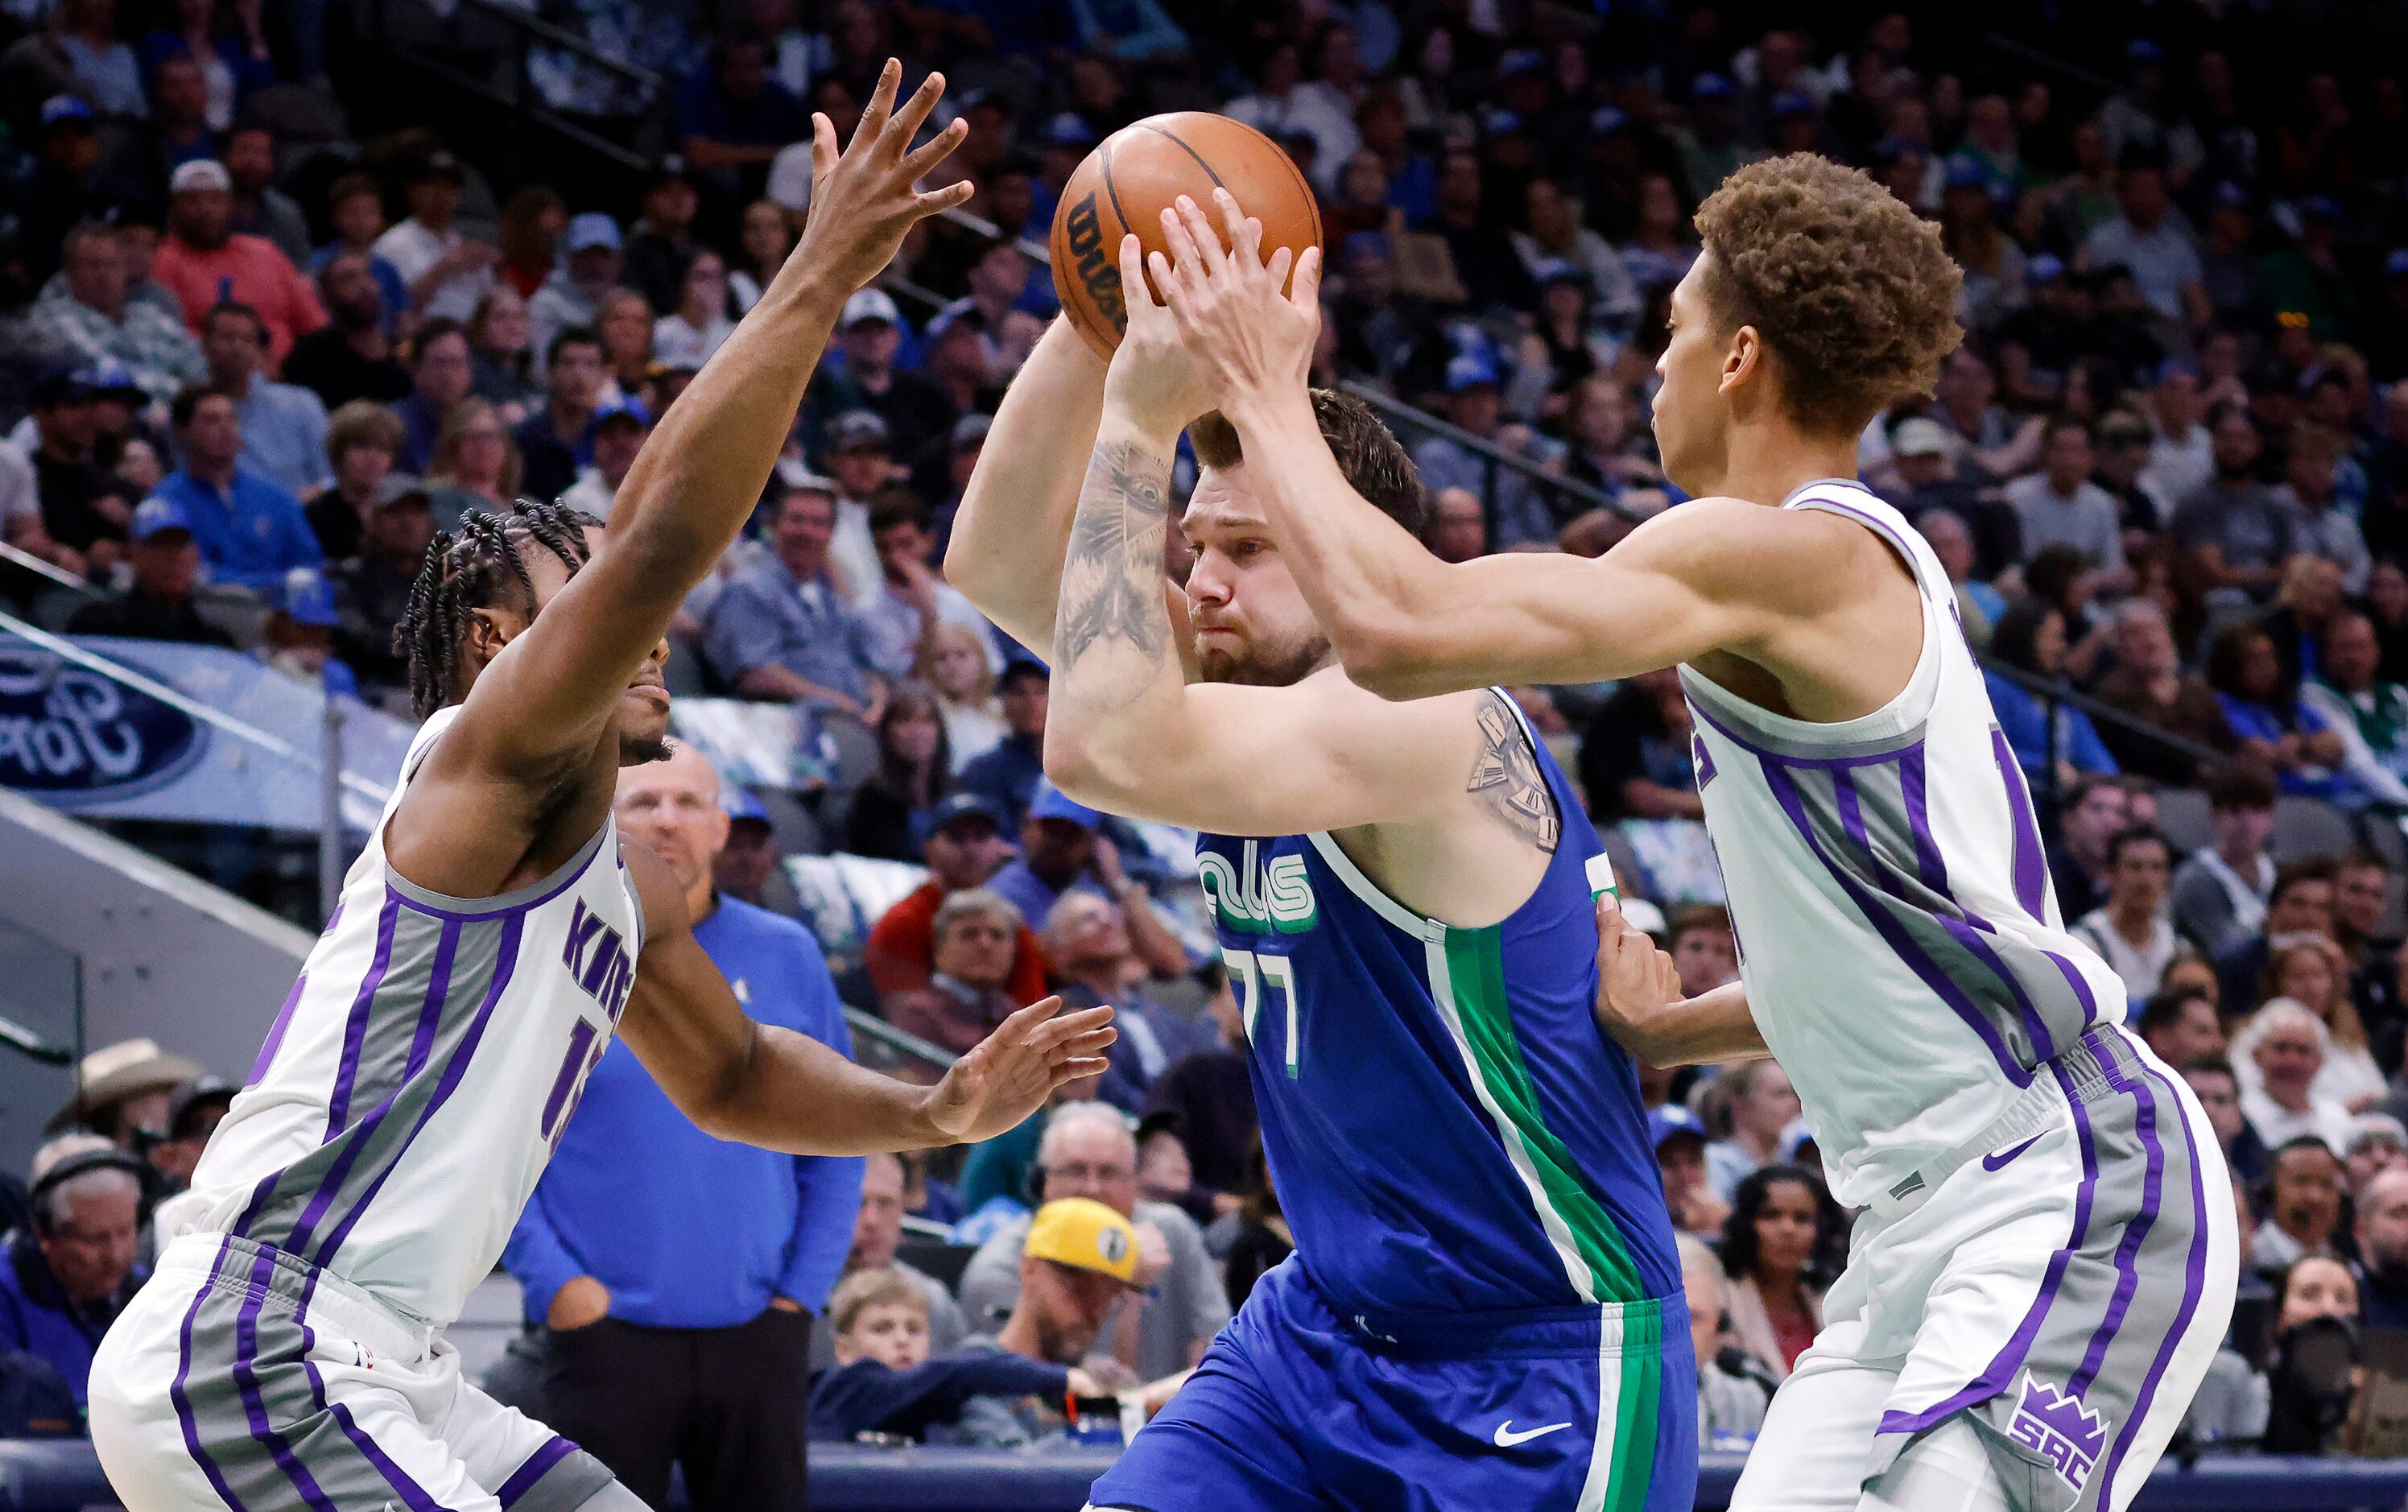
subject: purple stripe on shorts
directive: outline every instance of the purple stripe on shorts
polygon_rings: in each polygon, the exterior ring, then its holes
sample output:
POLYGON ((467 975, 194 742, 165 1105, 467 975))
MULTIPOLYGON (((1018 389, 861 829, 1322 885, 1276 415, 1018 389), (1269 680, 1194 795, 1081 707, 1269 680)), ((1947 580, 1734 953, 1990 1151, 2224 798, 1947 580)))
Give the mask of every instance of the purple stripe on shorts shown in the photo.
POLYGON ((1898 957, 1980 1037, 2009 1081, 2018 1087, 2028 1086, 2034 1073, 2019 1063, 1985 1014, 1894 918, 1881 901, 1832 860, 1815 836, 1801 797, 1780 757, 1764 756, 1761 759, 1768 785, 1809 848, 1898 957))
POLYGON ((2014 885, 2018 902, 2033 920, 2045 921, 2046 868, 2035 816, 2019 767, 2004 734, 1994 726, 1991 732, 1994 757, 2006 793, 2014 832, 2013 859, 2014 885))
POLYGON ((274 1463, 293 1485, 311 1512, 337 1512, 337 1508, 271 1422, 259 1384, 255 1362, 257 1352, 257 1319, 268 1292, 266 1283, 275 1267, 273 1253, 264 1247, 254 1260, 245 1299, 237 1317, 236 1352, 231 1372, 243 1404, 253 1440, 266 1448, 274 1463))
POLYGON ((537 1450, 505 1482, 495 1494, 503 1508, 509 1508, 559 1462, 579 1449, 577 1446, 566 1438, 555 1435, 537 1450))
POLYGON ((511 915, 505 920, 490 986, 461 1043, 447 1061, 433 1096, 402 1144, 338 1226, 328 1236, 319 1250, 316 1264, 330 1264, 387 1179, 406 1157, 408 1148, 456 1089, 481 1040, 483 1030, 513 974, 523 933, 523 915, 511 915))
POLYGON ((235 1492, 213 1458, 203 1448, 188 1391, 192 1357, 192 1335, 197 1313, 209 1295, 217 1263, 221 1263, 225 1250, 222 1245, 211 1264, 210 1277, 202 1280, 183 1318, 179 1332, 179 1367, 168 1390, 188 1454, 201 1468, 214 1490, 233 1512, 248 1512, 246 1505, 235 1492))
POLYGON ((293 1016, 307 986, 308 979, 306 971, 298 976, 272 1025, 247 1079, 246 1086, 254 1085, 263 1078, 270 1067, 289 1029, 293 1016))
POLYGON ((389 968, 400 902, 399 895, 389 889, 380 914, 373 961, 361 982, 347 1023, 341 1057, 329 1104, 325 1141, 331 1141, 345 1130, 360 1058, 375 998, 389 968))
POLYGON ((397 1086, 359 1124, 344 1148, 338 1153, 282 1246, 297 1258, 305 1256, 309 1242, 363 1149, 369 1144, 404 1087, 423 1070, 446 1001, 461 926, 448 923, 441 931, 408 1057, 397 1086))
POLYGON ((2071 1395, 2083 1396, 2096 1378, 2139 1287, 2137 1254, 2160 1212, 2166 1153, 2157 1131, 2158 1105, 2144 1078, 2135 1081, 2127 1077, 2109 1057, 2101 1056, 2099 1060, 2110 1085, 2135 1097, 2135 1129, 2144 1149, 2145 1170, 2141 1207, 2128 1225, 2114 1255, 2118 1280, 2100 1328, 2094 1335, 2078 1370, 2069 1378, 2066 1390, 2071 1395))
POLYGON ((2133 1405, 2101 1467, 2104 1496, 2113 1496, 2116 1477, 2135 1433, 2147 1416, 2156 1392, 2173 1352, 2188 1330, 2203 1290, 2209 1227, 2203 1177, 2198 1157, 2200 1143, 2177 1092, 2143 1059, 2140 1068, 2142 1076, 2164 1085, 2184 1141, 2191 1155, 2191 1192, 2194 1230, 2186 1267, 2185 1294, 2173 1322, 2151 1363, 2133 1405))
POLYGON ((2087 1115, 2065 1070, 2052 1062, 2049 1067, 2066 1094, 2073 1113, 2084 1172, 2078 1189, 2071 1231, 2065 1245, 2053 1253, 2035 1299, 2013 1336, 1985 1370, 1964 1388, 1933 1406, 1915 1413, 1885 1412, 1876 1430, 1880 1433, 1917 1433, 1933 1427, 1956 1412, 1979 1404, 2005 1390, 2027 1356, 2056 1297, 2071 1257, 2086 1239, 2100 1165, 2087 1115))
POLYGON ((423 1488, 364 1431, 359 1428, 346 1404, 337 1402, 331 1404, 330 1413, 343 1433, 400 1497, 409 1512, 448 1512, 441 1504, 423 1488))

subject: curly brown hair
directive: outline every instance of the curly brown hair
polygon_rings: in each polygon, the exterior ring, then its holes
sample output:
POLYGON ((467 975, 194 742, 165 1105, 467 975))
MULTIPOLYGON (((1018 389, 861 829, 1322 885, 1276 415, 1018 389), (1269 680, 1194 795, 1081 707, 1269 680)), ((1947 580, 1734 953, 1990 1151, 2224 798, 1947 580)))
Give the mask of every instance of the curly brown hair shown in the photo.
POLYGON ((1799 152, 1742 167, 1699 207, 1694 221, 1704 244, 1706 292, 1732 326, 1754 325, 1784 371, 1784 401, 1799 424, 1825 433, 1855 432, 1889 402, 1930 392, 1942 360, 1962 338, 1954 310, 1962 274, 1942 248, 1940 233, 1869 175, 1813 154, 1799 152))

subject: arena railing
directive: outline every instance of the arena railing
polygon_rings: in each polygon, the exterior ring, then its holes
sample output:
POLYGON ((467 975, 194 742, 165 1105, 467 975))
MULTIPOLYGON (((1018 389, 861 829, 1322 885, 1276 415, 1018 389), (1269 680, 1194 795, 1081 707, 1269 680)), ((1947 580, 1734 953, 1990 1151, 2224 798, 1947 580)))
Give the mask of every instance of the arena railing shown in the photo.
POLYGON ((855 1040, 856 1058, 870 1063, 883 1061, 887 1070, 902 1064, 933 1071, 940 1075, 953 1065, 956 1058, 942 1047, 900 1030, 864 1008, 848 1004, 843 1012, 855 1040), (876 1055, 863 1055, 864 1040, 876 1047, 876 1055))

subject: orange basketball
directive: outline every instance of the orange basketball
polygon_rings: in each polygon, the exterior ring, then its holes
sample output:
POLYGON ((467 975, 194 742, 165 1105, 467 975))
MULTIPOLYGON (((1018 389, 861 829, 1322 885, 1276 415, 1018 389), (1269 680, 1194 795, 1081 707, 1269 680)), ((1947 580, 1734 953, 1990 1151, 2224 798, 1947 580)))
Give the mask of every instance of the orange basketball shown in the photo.
POLYGON ((1219 232, 1222 220, 1211 193, 1226 187, 1248 215, 1261 223, 1264 259, 1283 245, 1297 254, 1323 242, 1316 197, 1299 170, 1277 144, 1258 131, 1218 114, 1190 111, 1158 115, 1135 122, 1106 138, 1073 173, 1063 192, 1051 229, 1050 254, 1058 296, 1079 332, 1098 353, 1110 358, 1126 326, 1118 258, 1122 238, 1135 231, 1147 253, 1168 252, 1159 214, 1183 194, 1195 198, 1219 232))

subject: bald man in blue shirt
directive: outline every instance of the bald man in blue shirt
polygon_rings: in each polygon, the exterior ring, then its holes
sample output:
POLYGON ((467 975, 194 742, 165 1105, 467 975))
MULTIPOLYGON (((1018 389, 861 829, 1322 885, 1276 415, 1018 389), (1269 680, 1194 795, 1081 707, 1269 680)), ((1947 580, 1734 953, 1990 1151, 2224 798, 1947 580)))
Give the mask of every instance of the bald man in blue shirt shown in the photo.
MULTIPOLYGON (((536 1388, 543 1418, 604 1461, 649 1505, 666 1505, 671 1463, 681 1463, 695 1512, 744 1512, 804 1505, 803 1420, 810 1327, 844 1266, 861 1195, 862 1159, 789 1156, 712 1139, 681 1116, 626 1048, 614 1042, 595 1069, 503 1258, 524 1289, 528 1314, 550 1326, 536 1388)), ((710 874, 729 828, 713 769, 689 746, 665 761, 623 770, 614 814, 623 835, 651 847, 687 887, 695 938, 756 1019, 799 1030, 849 1054, 850 1038, 824 958, 797 923, 714 892, 710 874)))

